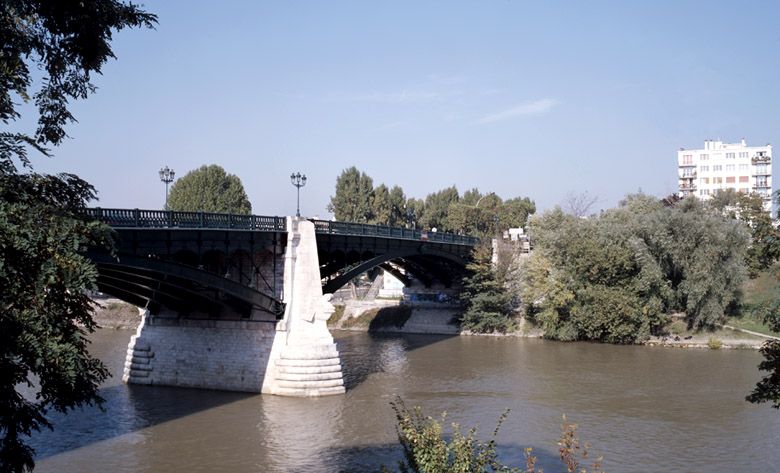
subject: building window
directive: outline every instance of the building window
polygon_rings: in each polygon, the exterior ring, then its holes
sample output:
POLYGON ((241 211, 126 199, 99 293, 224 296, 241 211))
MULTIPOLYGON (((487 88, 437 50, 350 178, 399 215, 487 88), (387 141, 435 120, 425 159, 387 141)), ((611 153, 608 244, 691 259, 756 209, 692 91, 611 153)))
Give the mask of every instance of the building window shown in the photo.
POLYGON ((739 158, 747 158, 748 156, 748 152, 739 152, 739 158))
POLYGON ((767 187, 768 180, 766 176, 760 176, 756 177, 756 187, 767 187))
POLYGON ((745 194, 749 193, 749 188, 740 188, 740 190, 738 190, 742 193, 746 193, 745 194))
POLYGON ((725 158, 728 159, 735 159, 735 153, 731 152, 731 153, 726 152, 728 153, 725 153, 725 158))
POLYGON ((692 155, 683 155, 682 158, 682 163, 683 165, 687 165, 692 164, 692 155))
POLYGON ((739 170, 742 171, 748 171, 749 169, 749 164, 746 164, 742 163, 744 164, 739 164, 739 170))
POLYGON ((698 167, 701 172, 708 172, 709 170, 709 166, 707 165, 703 165, 698 167))
POLYGON ((730 176, 726 177, 726 183, 728 184, 732 184, 736 182, 735 177, 736 176, 730 176))
POLYGON ((713 171, 716 172, 722 171, 722 165, 713 165, 713 171))
POLYGON ((713 180, 713 184, 722 184, 722 177, 714 177, 713 180))
POLYGON ((726 165, 725 166, 725 170, 731 172, 735 171, 735 165, 733 164, 728 164, 726 165))
POLYGON ((748 183, 749 181, 749 176, 740 176, 739 178, 739 182, 742 183, 748 183))
POLYGON ((699 158, 701 161, 705 161, 709 159, 709 155, 707 154, 701 154, 700 153, 699 158))
POLYGON ((710 178, 708 177, 704 177, 700 179, 703 184, 709 184, 710 182, 710 178))
POLYGON ((702 196, 709 195, 710 193, 709 189, 701 189, 699 192, 700 195, 702 196))
POLYGON ((760 175, 768 175, 768 168, 767 164, 757 164, 756 167, 755 174, 760 175))

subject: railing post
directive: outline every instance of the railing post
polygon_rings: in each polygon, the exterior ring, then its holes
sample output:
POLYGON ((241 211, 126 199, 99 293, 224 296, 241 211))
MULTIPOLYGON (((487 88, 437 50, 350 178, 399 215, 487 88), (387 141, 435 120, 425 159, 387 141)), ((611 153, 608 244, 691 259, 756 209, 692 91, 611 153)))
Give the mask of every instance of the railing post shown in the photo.
POLYGON ((169 228, 172 227, 173 227, 173 211, 168 210, 166 211, 167 215, 167 223, 169 228))
POLYGON ((203 228, 204 226, 204 215, 203 211, 200 211, 198 212, 199 216, 199 228, 203 228))
POLYGON ((138 208, 137 208, 133 210, 134 220, 134 226, 136 227, 140 227, 140 212, 138 208))

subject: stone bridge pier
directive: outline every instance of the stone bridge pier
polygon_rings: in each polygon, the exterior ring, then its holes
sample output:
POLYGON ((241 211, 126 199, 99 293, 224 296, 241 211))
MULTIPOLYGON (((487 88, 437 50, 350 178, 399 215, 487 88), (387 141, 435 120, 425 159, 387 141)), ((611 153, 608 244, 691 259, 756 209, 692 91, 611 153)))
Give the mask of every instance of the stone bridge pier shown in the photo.
POLYGON ((184 317, 164 308, 157 308, 155 314, 145 310, 142 321, 128 347, 123 378, 127 383, 192 387, 263 393, 290 396, 319 396, 345 393, 339 354, 336 345, 325 323, 334 310, 329 295, 323 295, 314 223, 304 219, 287 217, 287 242, 283 255, 281 297, 286 306, 281 321, 261 313, 253 313, 247 318, 184 317))

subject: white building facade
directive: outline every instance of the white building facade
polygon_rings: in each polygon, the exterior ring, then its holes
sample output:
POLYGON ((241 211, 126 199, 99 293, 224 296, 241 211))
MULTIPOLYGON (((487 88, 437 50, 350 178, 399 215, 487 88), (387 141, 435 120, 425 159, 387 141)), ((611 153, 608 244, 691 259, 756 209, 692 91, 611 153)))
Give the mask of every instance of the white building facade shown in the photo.
POLYGON ((705 140, 703 149, 679 149, 678 154, 678 166, 679 196, 695 195, 705 201, 720 190, 731 189, 745 193, 757 193, 762 197, 765 211, 772 213, 772 146, 768 144, 764 146, 748 146, 743 138, 740 143, 725 143, 721 141, 705 140))

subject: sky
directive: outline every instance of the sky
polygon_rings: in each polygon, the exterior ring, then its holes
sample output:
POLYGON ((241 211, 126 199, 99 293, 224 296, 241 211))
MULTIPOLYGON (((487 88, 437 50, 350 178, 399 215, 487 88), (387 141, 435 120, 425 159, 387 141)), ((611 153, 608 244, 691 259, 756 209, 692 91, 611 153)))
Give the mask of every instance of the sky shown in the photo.
MULTIPOLYGON (((204 164, 218 164, 242 180, 256 215, 294 215, 296 192, 289 179, 290 172, 303 172, 309 180, 301 192, 301 214, 324 217, 340 171, 354 165, 372 177, 375 184, 399 185, 414 198, 455 184, 461 192, 475 187, 508 198, 528 195, 542 211, 584 192, 598 197, 596 208, 612 208, 625 194, 640 191, 663 197, 677 190, 676 150, 702 146, 705 138, 736 142, 745 137, 750 146, 778 142, 780 1, 493 1, 184 1, 145 1, 145 9, 159 16, 156 30, 126 30, 114 35, 112 46, 117 59, 105 64, 96 95, 72 105, 78 123, 68 127, 69 139, 55 150, 53 158, 35 157, 36 171, 76 173, 97 187, 101 207, 163 208, 165 188, 157 173, 164 165, 173 168, 179 177, 204 164)), ((20 126, 31 126, 28 111, 20 126)))

